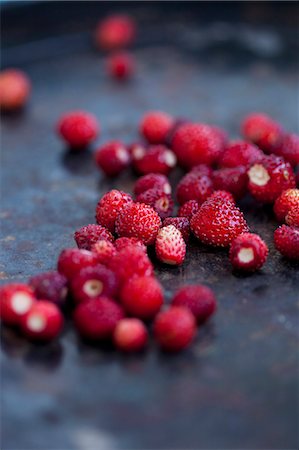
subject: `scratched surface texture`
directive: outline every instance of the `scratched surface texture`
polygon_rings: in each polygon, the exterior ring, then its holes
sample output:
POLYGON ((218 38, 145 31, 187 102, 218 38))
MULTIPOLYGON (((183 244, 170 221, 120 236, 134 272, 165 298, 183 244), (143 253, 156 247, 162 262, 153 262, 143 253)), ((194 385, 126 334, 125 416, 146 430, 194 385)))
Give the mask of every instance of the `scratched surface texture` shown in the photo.
MULTIPOLYGON (((96 202, 103 193, 113 187, 131 191, 135 178, 129 171, 114 181, 103 179, 94 166, 91 151, 73 156, 64 148, 53 132, 57 118, 65 110, 83 108, 95 113, 101 122, 102 132, 99 143, 114 137, 129 142, 137 138, 137 124, 142 113, 153 108, 165 110, 178 116, 215 123, 226 128, 232 137, 237 137, 241 117, 251 110, 262 110, 274 116, 288 129, 295 131, 298 121, 298 4, 285 2, 238 3, 162 2, 147 3, 85 2, 26 2, 2 7, 2 66, 21 66, 32 78, 33 90, 28 108, 21 114, 2 117, 1 283, 26 280, 30 275, 53 268, 60 249, 73 245, 72 234, 77 227, 93 222, 96 202), (127 11, 135 16, 140 26, 139 40, 132 51, 138 62, 136 77, 130 83, 118 84, 106 77, 102 55, 93 49, 90 33, 97 19, 107 12, 127 11)), ((241 204, 252 230, 261 234, 271 249, 269 259, 263 270, 251 276, 242 276, 232 273, 226 251, 211 250, 192 241, 184 265, 179 268, 156 267, 156 273, 166 289, 167 300, 182 283, 203 282, 215 289, 219 302, 218 314, 200 330, 195 345, 188 351, 176 356, 162 355, 153 344, 143 355, 124 357, 110 349, 87 345, 79 341, 69 324, 59 342, 44 346, 30 344, 14 332, 3 327, 1 345, 1 382, 2 450, 219 449, 298 449, 298 265, 287 262, 274 249, 272 237, 276 225, 270 208, 265 209, 246 198, 241 204)), ((181 174, 178 170, 170 176, 174 185, 181 174)))

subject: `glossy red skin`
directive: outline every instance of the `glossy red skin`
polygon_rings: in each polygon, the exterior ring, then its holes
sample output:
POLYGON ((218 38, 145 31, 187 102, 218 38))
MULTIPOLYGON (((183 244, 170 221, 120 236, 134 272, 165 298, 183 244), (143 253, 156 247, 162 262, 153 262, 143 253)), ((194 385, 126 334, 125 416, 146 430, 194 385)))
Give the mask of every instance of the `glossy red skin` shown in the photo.
POLYGON ((139 126, 140 132, 143 137, 151 144, 164 144, 169 133, 174 124, 174 120, 172 116, 164 112, 158 111, 150 111, 144 115, 139 126))
MULTIPOLYGON (((136 156, 135 150, 133 150, 132 155, 133 166, 137 172, 144 175, 151 173, 157 173, 161 174, 168 175, 171 170, 175 167, 176 163, 176 158, 172 151, 163 145, 153 145, 145 149, 143 147, 143 154, 140 158, 140 155, 136 156), (169 164, 169 156, 171 159, 171 164, 169 164)), ((138 152, 142 148, 138 145, 138 152)))
POLYGON ((19 325, 22 318, 27 312, 21 313, 14 310, 12 304, 13 300, 13 296, 18 293, 24 293, 28 298, 31 305, 29 303, 29 308, 34 304, 36 300, 33 289, 29 286, 25 284, 21 283, 12 283, 0 287, 0 317, 2 322, 9 325, 19 325))
POLYGON ((188 308, 192 313, 196 319, 198 323, 202 323, 208 319, 216 310, 217 306, 216 298, 212 290, 206 286, 202 285, 188 285, 182 287, 177 291, 172 300, 171 304, 174 306, 180 306, 188 308))
POLYGON ((213 190, 213 183, 211 179, 205 175, 198 175, 192 172, 185 175, 180 181, 177 186, 176 192, 176 196, 178 201, 180 205, 184 204, 190 200, 196 200, 199 205, 200 205, 212 194, 213 190))
POLYGON ((144 203, 152 207, 159 215, 163 219, 170 216, 173 211, 174 203, 172 198, 170 194, 166 194, 161 188, 152 188, 143 192, 136 197, 136 201, 140 203, 144 203))
POLYGON ((112 77, 118 80, 125 80, 132 77, 134 73, 135 69, 135 61, 132 55, 127 53, 122 52, 120 53, 112 54, 107 60, 106 65, 108 74, 112 77))
POLYGON ((117 254, 112 257, 108 264, 109 268, 115 273, 119 281, 122 285, 130 278, 134 276, 153 276, 153 266, 147 255, 144 250, 140 248, 135 245, 132 246, 129 246, 118 251, 117 254))
POLYGON ((239 199, 243 197, 247 193, 248 187, 248 177, 246 169, 243 165, 238 167, 228 168, 224 168, 216 170, 213 173, 212 179, 215 190, 222 190, 227 191, 231 193, 235 199, 239 199))
POLYGON ((134 192, 135 196, 137 196, 143 192, 153 188, 158 188, 162 190, 167 194, 171 194, 171 187, 168 179, 165 175, 161 174, 153 173, 149 173, 149 174, 139 177, 135 183, 134 188, 134 192))
POLYGON ((21 322, 21 328, 26 337, 34 340, 43 341, 49 341, 55 339, 61 332, 63 327, 64 321, 62 313, 56 305, 50 302, 41 300, 36 302, 25 316, 22 317, 21 322), (28 321, 33 315, 37 315, 43 317, 46 323, 44 329, 40 331, 35 331, 30 328, 28 324, 28 321))
POLYGON ((194 214, 197 213, 200 207, 200 206, 196 200, 189 200, 181 206, 180 207, 178 211, 178 216, 188 218, 189 220, 190 221, 194 214))
POLYGON ((148 339, 148 333, 146 328, 144 324, 141 320, 134 318, 124 318, 118 322, 114 331, 113 339, 114 343, 118 350, 126 352, 137 352, 142 350, 146 346, 148 339))
POLYGON ((81 336, 84 338, 92 340, 104 340, 111 339, 113 335, 116 326, 119 321, 124 318, 124 313, 122 307, 109 298, 104 297, 100 297, 79 304, 74 311, 74 320, 75 326, 81 336))
POLYGON ((286 216, 292 207, 299 206, 299 189, 293 188, 292 189, 288 189, 283 191, 281 194, 275 201, 273 209, 276 217, 279 222, 284 222, 286 217, 286 216))
POLYGON ((260 269, 264 264, 266 262, 269 251, 267 246, 265 242, 257 235, 252 233, 245 233, 236 237, 232 242, 230 248, 229 256, 231 263, 235 269, 251 272, 260 269), (241 250, 251 248, 254 254, 254 259, 249 262, 243 262, 239 259, 238 255, 241 250))
POLYGON ((0 72, 0 109, 7 111, 13 111, 18 110, 23 107, 26 103, 29 97, 31 90, 31 83, 27 75, 22 71, 18 69, 9 68, 11 69, 5 69, 0 72))
POLYGON ((174 226, 181 232, 185 242, 188 242, 190 234, 190 222, 188 218, 186 217, 169 217, 163 220, 163 227, 170 225, 174 226))
POLYGON ((94 156, 95 162, 99 169, 101 169, 107 176, 112 177, 119 175, 123 170, 129 166, 131 159, 130 155, 127 149, 121 141, 110 141, 100 147, 95 151, 94 156))
POLYGON ((74 233, 74 238, 77 244, 78 248, 87 250, 91 250, 92 246, 99 240, 104 239, 113 242, 114 238, 108 229, 100 225, 94 224, 90 224, 83 227, 78 230, 74 233))
POLYGON ((144 277, 134 277, 129 279, 124 285, 121 291, 120 296, 121 302, 127 313, 133 316, 144 320, 151 319, 158 313, 163 303, 163 290, 161 285, 155 277, 142 276, 144 277))
POLYGON ((219 162, 220 167, 233 167, 244 166, 249 167, 253 164, 259 162, 263 156, 263 152, 255 145, 245 141, 234 141, 228 144, 223 153, 219 162))
POLYGON ((99 201, 96 208, 96 219, 97 223, 102 225, 106 227, 111 233, 115 233, 115 224, 116 218, 124 206, 130 203, 133 203, 133 200, 130 194, 114 189, 105 194, 99 201))
POLYGON ((299 261, 299 228, 293 227, 287 225, 283 225, 275 230, 274 235, 274 243, 277 250, 284 256, 289 259, 299 261))
POLYGON ((154 322, 154 336, 162 350, 174 352, 180 351, 188 347, 194 339, 196 332, 196 321, 194 316, 187 307, 173 306, 168 309, 168 310, 160 312, 157 316, 154 322))
POLYGON ((89 251, 80 249, 73 248, 65 249, 60 253, 57 264, 58 272, 65 276, 69 281, 76 277, 79 271, 83 268, 91 266, 97 266, 98 262, 95 254, 89 251))
POLYGON ((254 143, 264 151, 268 153, 271 153, 281 144, 284 132, 281 125, 265 114, 261 113, 252 113, 245 118, 242 124, 242 133, 245 138, 246 139, 254 143))
POLYGON ((106 267, 100 264, 95 267, 87 267, 80 270, 75 278, 71 281, 71 287, 72 295, 77 303, 84 302, 94 298, 102 296, 106 296, 111 298, 115 297, 118 291, 118 281, 114 273, 106 267), (85 283, 93 280, 98 281, 102 283, 102 287, 101 291, 96 294, 90 293, 85 292, 84 287, 85 283))
POLYGON ((182 234, 174 225, 169 225, 161 228, 157 236, 155 244, 155 249, 157 258, 162 262, 166 264, 174 265, 178 265, 182 264, 185 258, 186 252, 186 245, 182 234))
POLYGON ((135 23, 133 19, 127 15, 111 15, 106 18, 98 23, 95 33, 95 42, 98 47, 104 50, 109 51, 126 47, 132 44, 135 39, 136 33, 136 27, 135 23))
POLYGON ((69 145, 71 149, 76 150, 80 150, 85 148, 98 136, 100 132, 100 128, 97 120, 95 116, 87 112, 83 111, 73 111, 64 114, 59 120, 57 126, 57 131, 61 138, 69 145))
POLYGON ((65 304, 68 290, 67 285, 67 278, 58 272, 56 271, 48 271, 50 272, 41 273, 34 276, 29 279, 29 284, 34 291, 36 298, 45 300, 50 301, 61 307, 65 304))

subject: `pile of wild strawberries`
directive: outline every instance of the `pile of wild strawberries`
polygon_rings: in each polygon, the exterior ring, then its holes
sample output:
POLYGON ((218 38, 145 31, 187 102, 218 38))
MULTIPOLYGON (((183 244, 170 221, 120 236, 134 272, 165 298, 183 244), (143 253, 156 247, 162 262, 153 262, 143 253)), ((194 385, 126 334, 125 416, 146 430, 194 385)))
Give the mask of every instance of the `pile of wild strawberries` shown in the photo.
MULTIPOLYGON (((284 131, 281 125, 265 114, 253 113, 246 117, 242 124, 243 140, 230 142, 224 130, 207 124, 178 119, 164 112, 152 111, 144 115, 138 128, 143 139, 128 146, 120 141, 108 141, 94 152, 95 164, 109 177, 116 176, 131 165, 140 176, 134 184, 134 195, 114 189, 104 194, 97 204, 95 212, 96 224, 88 224, 75 232, 74 238, 78 248, 63 249, 58 258, 57 270, 33 276, 26 284, 10 284, 1 288, 1 318, 4 323, 19 327, 28 338, 47 341, 55 338, 63 329, 63 313, 66 303, 70 306, 75 327, 83 338, 100 341, 112 340, 117 348, 124 351, 137 351, 145 348, 148 338, 148 324, 153 323, 153 336, 163 350, 177 351, 189 346, 196 333, 196 326, 206 321, 216 311, 216 299, 210 288, 199 284, 183 286, 174 295, 169 306, 164 307, 164 292, 154 273, 154 267, 147 253, 148 247, 154 248, 157 259, 166 265, 179 265, 184 263, 190 232, 205 245, 228 248, 230 261, 234 269, 250 272, 260 269, 267 261, 268 247, 261 237, 251 232, 244 216, 236 202, 249 193, 259 203, 272 204, 276 218, 281 224, 274 233, 274 242, 277 249, 284 257, 299 261, 299 191, 296 187, 295 169, 299 162, 299 136, 284 131), (187 171, 177 185, 174 195, 167 176, 177 164, 187 171), (174 198, 180 207, 174 217, 174 198)), ((58 122, 57 131, 62 138, 74 151, 84 149, 94 141, 101 131, 96 117, 84 111, 66 113, 58 122)), ((115 48, 120 26, 119 22, 102 23, 97 32, 97 39, 108 48, 115 48)), ((133 36, 131 28, 122 23, 122 36, 127 36, 128 43, 133 36)))

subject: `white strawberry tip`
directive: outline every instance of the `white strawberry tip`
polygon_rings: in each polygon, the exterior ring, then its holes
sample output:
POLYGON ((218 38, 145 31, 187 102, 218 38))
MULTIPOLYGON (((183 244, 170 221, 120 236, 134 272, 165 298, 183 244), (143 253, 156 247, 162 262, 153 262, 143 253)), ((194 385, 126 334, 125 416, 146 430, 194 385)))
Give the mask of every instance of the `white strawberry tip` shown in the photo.
POLYGON ((90 280, 84 283, 83 288, 84 293, 91 297, 95 297, 101 294, 103 290, 103 283, 99 280, 98 280, 92 279, 94 280, 90 280))
POLYGON ((34 332, 40 332, 44 330, 46 326, 46 320, 42 315, 38 314, 30 314, 27 320, 27 325, 28 329, 34 332))
POLYGON ((264 186, 269 182, 270 178, 268 171, 265 169, 263 165, 259 164, 256 164, 252 166, 248 172, 248 174, 250 181, 254 184, 258 186, 264 186))
POLYGON ((242 248, 238 253, 238 258, 240 262, 245 264, 253 261, 254 259, 254 253, 252 248, 250 247, 246 248, 242 248))
POLYGON ((25 293, 23 293, 19 292, 14 294, 11 301, 11 307, 16 314, 22 315, 28 312, 31 307, 33 303, 33 298, 25 293))

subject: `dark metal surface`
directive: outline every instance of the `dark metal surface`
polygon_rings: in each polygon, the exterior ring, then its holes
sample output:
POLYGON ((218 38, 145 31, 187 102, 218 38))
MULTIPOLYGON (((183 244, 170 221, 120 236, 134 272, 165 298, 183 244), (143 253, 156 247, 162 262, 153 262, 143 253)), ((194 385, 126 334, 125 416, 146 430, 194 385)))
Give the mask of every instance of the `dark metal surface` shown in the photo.
MULTIPOLYGON (((94 166, 90 152, 72 156, 64 149, 53 131, 58 116, 67 109, 82 108, 97 114, 102 126, 101 142, 115 137, 129 141, 136 138, 139 118, 147 109, 158 108, 180 116, 211 122, 225 127, 233 137, 237 136, 241 117, 251 110, 262 110, 274 116, 287 128, 295 131, 298 118, 297 63, 298 41, 296 36, 297 4, 265 3, 221 4, 158 2, 114 5, 110 2, 43 2, 43 6, 31 5, 23 10, 3 10, 3 65, 18 65, 28 71, 33 83, 32 99, 26 111, 19 115, 2 117, 1 282, 23 281, 33 274, 53 268, 60 249, 73 245, 72 234, 75 229, 94 220, 94 208, 101 194, 112 187, 131 191, 135 177, 129 172, 114 181, 102 179, 94 166), (108 79, 103 70, 103 56, 92 49, 88 31, 102 12, 118 6, 135 14, 140 24, 140 39, 133 51, 138 61, 137 78, 126 84, 117 84, 108 79)), ((241 205, 253 230, 261 234, 270 247, 269 261, 261 271, 249 277, 233 274, 225 251, 214 250, 192 243, 182 268, 157 267, 156 271, 169 296, 182 283, 203 282, 215 289, 219 302, 219 311, 212 321, 200 329, 197 341, 190 351, 174 356, 160 354, 153 345, 143 355, 125 357, 111 350, 88 346, 79 341, 70 325, 60 341, 46 346, 32 345, 10 330, 2 328, 2 387, 1 402, 3 450, 215 449, 298 449, 298 266, 282 259, 273 247, 272 234, 276 226, 271 209, 263 209, 247 198, 241 205)), ((175 185, 179 171, 171 176, 175 185)))

